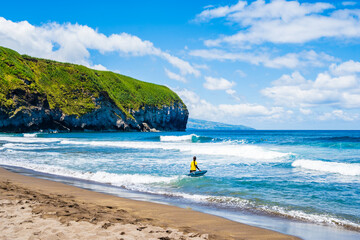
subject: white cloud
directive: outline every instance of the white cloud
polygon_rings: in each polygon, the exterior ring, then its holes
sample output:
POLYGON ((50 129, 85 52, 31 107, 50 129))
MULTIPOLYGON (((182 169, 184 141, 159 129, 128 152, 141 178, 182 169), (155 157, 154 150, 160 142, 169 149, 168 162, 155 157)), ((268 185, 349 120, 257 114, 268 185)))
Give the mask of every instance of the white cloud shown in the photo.
POLYGON ((182 76, 172 72, 165 68, 166 69, 164 69, 167 76, 171 79, 179 81, 185 83, 188 81, 182 76))
POLYGON ((248 62, 257 65, 261 64, 267 67, 272 68, 288 68, 292 69, 300 67, 313 66, 319 67, 324 66, 325 62, 333 61, 337 61, 337 59, 333 57, 322 52, 318 53, 312 50, 308 51, 304 51, 297 53, 289 53, 285 55, 276 57, 270 57, 268 53, 263 53, 257 54, 250 52, 227 52, 223 50, 215 49, 202 49, 190 51, 190 55, 203 58, 209 60, 216 60, 223 61, 227 60, 232 61, 237 61, 248 62))
MULTIPOLYGON (((264 88, 261 92, 263 95, 273 99, 275 103, 281 106, 296 107, 304 108, 313 107, 325 106, 341 108, 360 108, 360 78, 356 73, 356 69, 350 68, 353 70, 350 75, 348 71, 342 71, 342 67, 347 65, 339 64, 341 65, 331 65, 330 70, 335 70, 337 74, 335 77, 328 72, 319 73, 314 81, 306 80, 300 73, 295 72, 291 75, 284 75, 277 80, 273 82, 273 87, 264 88), (338 75, 342 73, 345 75, 338 75), (338 72, 337 69, 341 69, 338 72)), ((359 62, 352 62, 352 65, 357 65, 359 62)))
POLYGON ((274 59, 265 59, 264 61, 264 65, 268 67, 275 68, 280 68, 284 67, 289 68, 294 68, 310 66, 316 67, 320 67, 324 66, 324 63, 332 61, 336 61, 337 59, 329 55, 322 52, 320 53, 316 53, 315 51, 311 50, 309 51, 304 51, 297 53, 289 53, 285 55, 273 58, 274 59))
POLYGON ((311 111, 313 110, 309 109, 300 108, 299 110, 302 114, 307 115, 309 115, 313 112, 311 111))
POLYGON ((284 111, 284 109, 280 107, 274 107, 268 108, 262 105, 245 103, 243 104, 224 104, 216 105, 212 104, 205 100, 200 98, 197 94, 192 91, 186 89, 180 90, 174 90, 182 99, 187 106, 190 113, 190 117, 195 118, 226 122, 230 119, 239 118, 246 119, 244 118, 260 120, 271 119, 277 119, 281 118, 284 114, 291 114, 291 112, 284 111))
POLYGON ((187 105, 193 105, 197 104, 201 101, 200 96, 198 96, 195 92, 185 89, 180 90, 178 89, 173 89, 171 90, 176 91, 179 96, 185 101, 187 105))
MULTIPOLYGON (((0 16, 0 45, 11 48, 19 52, 42 58, 47 58, 59 61, 75 63, 91 67, 90 54, 89 50, 96 50, 102 53, 111 52, 116 52, 133 56, 153 55, 164 59, 172 65, 180 70, 183 75, 192 74, 199 77, 200 72, 187 62, 155 47, 152 42, 140 39, 139 37, 124 33, 107 36, 85 25, 73 24, 68 23, 66 24, 50 23, 39 26, 35 26, 26 21, 18 22, 13 22, 0 16)), ((94 65, 95 68, 103 68, 99 65, 94 65)))
POLYGON ((235 86, 235 82, 231 82, 223 78, 215 78, 207 76, 205 78, 206 82, 202 85, 207 89, 212 90, 228 90, 235 86))
POLYGON ((334 8, 334 6, 330 4, 326 3, 322 3, 308 4, 310 3, 301 4, 297 1, 289 1, 281 0, 271 1, 267 3, 263 0, 257 0, 252 3, 245 8, 235 12, 230 15, 229 18, 235 21, 247 23, 253 21, 257 19, 280 19, 287 22, 295 18, 301 17, 309 14, 316 13, 320 13, 328 9, 334 8))
POLYGON ((241 78, 245 78, 247 75, 245 72, 239 69, 235 71, 241 78))
POLYGON ((318 119, 318 120, 323 121, 333 120, 340 119, 346 121, 352 121, 360 119, 358 114, 352 115, 354 114, 349 114, 345 112, 342 110, 333 110, 332 112, 324 113, 324 114, 319 116, 318 119))
POLYGON ((335 75, 340 75, 356 73, 360 73, 360 62, 355 62, 352 60, 350 60, 339 65, 333 64, 330 67, 330 71, 335 75))
MULTIPOLYGON (((179 68, 182 74, 184 75, 188 74, 192 74, 198 77, 199 75, 200 77, 200 71, 195 68, 188 62, 164 52, 160 52, 159 55, 159 56, 164 58, 171 64, 175 67, 179 68)), ((156 53, 155 55, 157 55, 156 53)))
POLYGON ((313 81, 313 87, 317 89, 332 89, 339 90, 352 88, 356 88, 358 84, 358 80, 356 76, 354 75, 348 75, 337 77, 333 77, 331 76, 327 73, 319 73, 315 81, 314 83, 313 81))
POLYGON ((206 7, 207 9, 201 12, 201 13, 196 16, 195 21, 199 22, 203 22, 208 21, 214 18, 224 17, 225 16, 236 11, 242 10, 245 6, 248 3, 245 1, 240 1, 236 4, 231 6, 226 6, 215 8, 211 5, 210 5, 206 7))
POLYGON ((342 5, 347 6, 353 6, 357 4, 356 2, 350 1, 346 1, 342 2, 342 5))
POLYGON ((96 64, 98 65, 93 65, 89 67, 96 70, 107 71, 109 70, 104 66, 100 64, 96 64))
POLYGON ((276 104, 291 107, 309 107, 317 105, 330 105, 334 104, 339 103, 339 99, 338 94, 334 95, 333 91, 315 89, 311 89, 310 85, 302 85, 298 86, 277 86, 269 88, 262 89, 262 94, 270 98, 274 99, 276 104))
POLYGON ((211 104, 205 100, 200 98, 195 92, 185 89, 181 90, 173 89, 185 103, 189 111, 190 115, 190 117, 195 118, 219 121, 221 120, 221 116, 219 116, 218 108, 215 105, 211 104))
POLYGON ((203 84, 204 88, 211 90, 223 90, 234 99, 237 101, 240 101, 240 97, 238 96, 237 95, 236 91, 231 88, 237 84, 233 81, 231 82, 226 79, 222 78, 215 78, 208 76, 205 77, 206 82, 203 84))
POLYGON ((209 66, 205 64, 193 64, 194 67, 198 69, 202 69, 207 70, 209 69, 209 66))
POLYGON ((248 117, 262 117, 279 118, 282 113, 284 112, 283 108, 279 107, 273 107, 269 109, 262 105, 252 104, 219 104, 218 109, 222 112, 227 115, 231 115, 235 117, 245 116, 248 117))
POLYGON ((319 3, 300 3, 297 1, 291 1, 279 0, 267 2, 263 0, 257 0, 242 8, 231 11, 223 11, 232 7, 224 6, 215 9, 211 9, 211 12, 222 12, 219 14, 210 14, 209 10, 204 11, 198 15, 205 14, 208 20, 212 18, 224 18, 228 21, 239 25, 240 31, 233 35, 227 36, 222 36, 216 39, 206 40, 204 45, 211 46, 218 46, 223 43, 226 43, 240 47, 245 47, 248 45, 266 43, 264 42, 279 43, 302 43, 326 37, 331 38, 360 38, 359 17, 355 11, 334 10, 335 8, 332 4, 319 2, 319 3))
POLYGON ((360 92, 359 87, 351 91, 345 92, 343 93, 341 97, 342 97, 342 101, 341 102, 344 107, 349 108, 360 108, 360 92))
POLYGON ((254 64, 258 64, 262 61, 260 56, 256 56, 250 53, 241 53, 227 52, 222 50, 216 49, 200 49, 198 50, 193 50, 188 53, 192 56, 200 57, 205 59, 212 60, 218 60, 222 61, 227 60, 238 61, 236 60, 250 62, 254 64))
POLYGON ((306 81, 304 77, 297 71, 296 71, 290 75, 285 75, 287 74, 282 75, 280 78, 272 82, 273 85, 278 86, 283 86, 281 85, 290 86, 297 85, 306 83, 306 81))
POLYGON ((232 89, 227 89, 226 92, 227 94, 232 95, 236 94, 236 91, 232 89))
POLYGON ((236 91, 232 89, 227 89, 225 92, 233 98, 234 100, 238 101, 242 100, 241 99, 238 95, 236 91))

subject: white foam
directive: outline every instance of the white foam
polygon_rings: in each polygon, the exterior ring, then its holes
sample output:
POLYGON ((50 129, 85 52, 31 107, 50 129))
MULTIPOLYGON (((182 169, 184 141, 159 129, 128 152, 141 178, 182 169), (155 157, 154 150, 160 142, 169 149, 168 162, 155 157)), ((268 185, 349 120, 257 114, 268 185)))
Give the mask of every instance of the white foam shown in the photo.
POLYGON ((25 168, 44 173, 47 173, 67 177, 71 177, 86 180, 94 181, 102 183, 106 183, 111 184, 115 186, 130 187, 132 185, 142 184, 161 183, 168 183, 173 180, 179 178, 177 176, 171 177, 166 177, 149 175, 141 174, 120 174, 108 173, 103 171, 93 172, 84 172, 70 169, 58 166, 53 166, 42 164, 25 163, 21 161, 16 162, 12 161, 11 162, 0 158, 0 164, 12 166, 25 168))
MULTIPOLYGON (((51 146, 44 144, 37 144, 33 143, 31 144, 13 143, 5 143, 1 149, 11 152, 13 150, 27 150, 31 151, 36 150, 57 149, 61 148, 61 146, 51 146)), ((47 154, 51 154, 51 151, 50 153, 48 152, 47 154)))
POLYGON ((37 133, 25 133, 24 132, 23 137, 37 137, 37 133))
POLYGON ((338 226, 341 226, 349 228, 349 227, 353 228, 360 229, 360 225, 358 224, 345 219, 341 219, 337 217, 327 214, 306 213, 306 212, 298 210, 289 210, 285 208, 277 206, 260 206, 261 210, 265 211, 265 212, 277 215, 281 215, 287 217, 308 222, 318 223, 323 224, 338 226))
POLYGON ((283 153, 271 150, 266 149, 258 146, 250 145, 233 145, 218 143, 220 144, 209 144, 198 146, 186 148, 185 149, 195 155, 199 154, 204 155, 212 155, 231 156, 240 157, 244 159, 249 159, 263 161, 280 161, 290 154, 288 153, 283 153))
POLYGON ((156 187, 160 184, 170 184, 174 181, 178 181, 186 176, 181 176, 167 177, 142 174, 117 174, 100 171, 98 172, 83 172, 58 166, 52 166, 39 164, 25 163, 21 161, 8 163, 10 162, 8 160, 0 159, 0 164, 22 167, 40 172, 53 174, 61 176, 70 177, 118 186, 131 190, 139 191, 147 193, 177 197, 189 200, 193 202, 204 204, 212 204, 239 209, 254 211, 260 211, 269 214, 273 214, 309 222, 356 228, 360 230, 360 225, 356 223, 327 214, 307 213, 300 210, 293 210, 278 206, 271 206, 257 203, 253 201, 245 199, 233 197, 217 196, 194 194, 166 191, 166 188, 156 187))
POLYGON ((0 141, 6 142, 19 143, 47 143, 56 142, 60 142, 61 139, 55 138, 47 138, 29 137, 0 137, 0 141))
MULTIPOLYGON (((271 206, 262 204, 258 204, 255 202, 250 200, 232 197, 205 196, 196 196, 196 195, 191 198, 200 201, 204 201, 229 207, 244 209, 252 211, 259 211, 274 215, 278 215, 303 221, 316 223, 320 224, 324 224, 355 228, 360 229, 360 225, 345 219, 341 219, 337 217, 327 214, 309 213, 299 210, 291 210, 284 207, 276 206, 271 206)), ((186 195, 183 196, 186 197, 186 195)))
POLYGON ((314 160, 301 159, 294 161, 292 164, 293 167, 298 167, 310 170, 317 171, 333 173, 335 173, 343 175, 356 176, 360 176, 360 164, 354 163, 349 163, 329 162, 314 160))
POLYGON ((110 173, 102 171, 94 172, 86 172, 74 170, 63 167, 57 166, 53 166, 42 164, 26 163, 22 161, 10 161, 6 159, 0 159, 0 164, 5 165, 24 168, 44 173, 52 174, 65 177, 70 177, 84 180, 93 181, 101 183, 110 184, 114 186, 123 187, 129 190, 140 191, 142 192, 175 197, 179 197, 191 200, 197 202, 202 202, 212 196, 196 195, 184 193, 173 193, 156 188, 154 184, 168 184, 173 181, 177 181, 182 179, 186 177, 185 175, 169 177, 149 175, 147 174, 120 174, 110 173))
POLYGON ((111 183, 112 185, 119 186, 127 186, 140 184, 163 183, 167 183, 177 178, 178 177, 166 177, 149 175, 137 174, 118 174, 108 173, 100 171, 101 172, 91 173, 89 172, 80 174, 79 177, 84 179, 91 180, 104 183, 111 183))
POLYGON ((60 142, 63 144, 88 145, 94 146, 105 147, 114 147, 136 149, 155 149, 174 150, 183 152, 187 152, 193 155, 205 155, 228 156, 232 156, 239 157, 245 159, 249 159, 263 161, 281 161, 292 153, 284 153, 254 145, 240 144, 216 143, 200 143, 196 144, 192 143, 153 142, 121 141, 117 142, 103 141, 74 141, 64 140, 60 142))
POLYGON ((7 143, 3 145, 3 149, 23 149, 24 144, 23 144, 7 143))
POLYGON ((191 135, 175 136, 160 136, 160 141, 165 142, 169 142, 186 141, 192 141, 193 137, 200 137, 194 134, 189 134, 191 135))
POLYGON ((32 144, 7 143, 5 144, 4 144, 2 149, 9 150, 36 150, 51 149, 55 149, 60 147, 58 147, 51 146, 44 144, 36 144, 32 143, 32 144))
POLYGON ((225 140, 224 143, 237 144, 246 144, 249 142, 247 140, 243 139, 239 140, 225 140))

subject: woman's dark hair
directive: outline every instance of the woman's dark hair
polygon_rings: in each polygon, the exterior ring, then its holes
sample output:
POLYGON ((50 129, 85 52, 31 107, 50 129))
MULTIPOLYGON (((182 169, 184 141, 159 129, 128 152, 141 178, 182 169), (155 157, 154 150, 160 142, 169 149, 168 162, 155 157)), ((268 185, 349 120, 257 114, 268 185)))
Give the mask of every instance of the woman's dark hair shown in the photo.
POLYGON ((195 157, 194 155, 193 160, 196 160, 196 156, 195 157))

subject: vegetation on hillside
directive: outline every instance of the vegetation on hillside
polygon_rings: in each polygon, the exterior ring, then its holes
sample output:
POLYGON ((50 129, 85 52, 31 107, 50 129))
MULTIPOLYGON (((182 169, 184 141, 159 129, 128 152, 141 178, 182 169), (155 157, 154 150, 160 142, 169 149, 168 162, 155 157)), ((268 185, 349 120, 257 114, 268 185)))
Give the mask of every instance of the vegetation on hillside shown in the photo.
POLYGON ((90 69, 80 65, 59 62, 22 55, 10 49, 0 47, 0 108, 4 109, 10 113, 15 113, 19 108, 30 107, 39 102, 48 102, 50 109, 59 109, 64 113, 68 115, 75 115, 80 116, 92 111, 98 107, 96 100, 100 97, 108 97, 130 118, 129 109, 136 109, 146 106, 155 106, 160 107, 166 105, 171 105, 176 102, 182 102, 180 98, 172 91, 167 87, 141 81, 119 74, 107 71, 101 71, 90 69))

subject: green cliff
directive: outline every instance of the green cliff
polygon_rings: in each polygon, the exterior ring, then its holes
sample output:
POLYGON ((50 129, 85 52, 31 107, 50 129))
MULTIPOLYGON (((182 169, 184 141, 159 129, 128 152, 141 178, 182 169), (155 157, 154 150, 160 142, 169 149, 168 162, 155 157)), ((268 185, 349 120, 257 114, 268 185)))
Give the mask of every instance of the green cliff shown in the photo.
POLYGON ((26 55, 21 55, 14 51, 0 46, 0 131, 31 131, 45 129, 77 130, 86 129, 105 130, 109 129, 122 130, 148 130, 154 128, 158 130, 185 130, 188 113, 186 107, 179 97, 167 87, 140 81, 120 74, 116 74, 108 71, 100 71, 87 68, 83 66, 30 57, 26 55))

